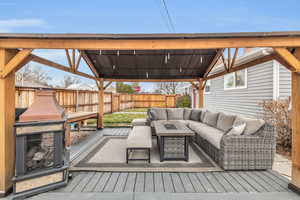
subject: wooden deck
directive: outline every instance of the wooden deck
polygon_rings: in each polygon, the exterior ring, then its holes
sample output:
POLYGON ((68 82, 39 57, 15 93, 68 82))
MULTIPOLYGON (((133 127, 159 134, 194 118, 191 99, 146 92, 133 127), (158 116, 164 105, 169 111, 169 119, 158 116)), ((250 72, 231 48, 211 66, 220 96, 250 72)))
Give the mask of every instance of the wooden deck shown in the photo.
MULTIPOLYGON (((100 199, 140 200, 156 199, 161 200, 171 199, 174 200, 181 200, 185 199, 192 200, 200 199, 211 200, 237 200, 241 199, 250 200, 258 199, 267 200, 280 200, 287 199, 292 200, 300 199, 300 196, 294 193, 288 189, 289 180, 272 170, 266 171, 237 171, 215 172, 191 173, 167 173, 153 172, 138 173, 130 172, 73 172, 73 178, 66 187, 53 191, 32 197, 31 199, 54 200, 78 199, 80 200, 89 199, 93 200, 100 199)), ((85 151, 95 140, 105 136, 113 136, 128 135, 130 128, 107 128, 97 132, 95 136, 88 138, 81 146, 81 151, 85 151)), ((80 152, 74 152, 70 154, 77 154, 80 152)))
POLYGON ((138 173, 98 172, 81 172, 73 173, 74 177, 66 187, 58 190, 56 192, 105 192, 112 192, 116 193, 125 192, 156 192, 179 193, 254 193, 281 192, 289 192, 288 185, 288 180, 272 170, 268 171, 243 171, 221 172, 189 173, 138 173))

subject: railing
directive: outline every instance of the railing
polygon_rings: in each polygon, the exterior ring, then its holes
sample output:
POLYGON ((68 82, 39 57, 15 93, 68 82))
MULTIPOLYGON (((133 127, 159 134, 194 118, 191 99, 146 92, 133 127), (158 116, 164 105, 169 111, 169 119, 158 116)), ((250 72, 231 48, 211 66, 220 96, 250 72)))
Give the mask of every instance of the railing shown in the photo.
MULTIPOLYGON (((104 107, 105 113, 118 112, 130 108, 138 108, 161 107, 176 107, 176 99, 177 95, 151 94, 121 94, 109 92, 105 92, 104 99, 104 107)), ((59 103, 67 112, 79 112, 83 111, 90 112, 98 112, 98 91, 75 90, 61 89, 54 89, 56 92, 56 96, 59 103)), ((16 107, 21 108, 25 108, 30 106, 33 102, 34 98, 35 90, 39 90, 41 88, 16 87, 16 107)))

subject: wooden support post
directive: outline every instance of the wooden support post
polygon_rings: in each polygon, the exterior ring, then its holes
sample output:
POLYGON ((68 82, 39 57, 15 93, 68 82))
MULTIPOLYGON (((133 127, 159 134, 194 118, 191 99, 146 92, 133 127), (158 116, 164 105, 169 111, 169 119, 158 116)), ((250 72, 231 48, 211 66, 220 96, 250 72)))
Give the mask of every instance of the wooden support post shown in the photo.
MULTIPOLYGON (((15 70, 13 70, 5 77, 0 78, 0 196, 4 196, 7 192, 12 186, 12 177, 14 176, 15 154, 15 139, 13 126, 15 121, 15 70)), ((5 66, 15 55, 15 51, 4 49, 0 49, 0 72, 5 71, 5 66)))
POLYGON ((98 123, 97 128, 100 129, 104 128, 103 122, 104 112, 104 81, 105 80, 101 79, 99 81, 99 88, 98 103, 99 103, 98 108, 98 123))
MULTIPOLYGON (((289 185, 290 188, 300 194, 300 74, 296 72, 292 72, 292 177, 291 182, 289 185)), ((299 61, 300 59, 300 48, 296 50, 295 55, 299 61)))
POLYGON ((199 79, 198 91, 199 99, 198 108, 203 108, 204 104, 204 88, 202 86, 204 83, 203 79, 199 79))

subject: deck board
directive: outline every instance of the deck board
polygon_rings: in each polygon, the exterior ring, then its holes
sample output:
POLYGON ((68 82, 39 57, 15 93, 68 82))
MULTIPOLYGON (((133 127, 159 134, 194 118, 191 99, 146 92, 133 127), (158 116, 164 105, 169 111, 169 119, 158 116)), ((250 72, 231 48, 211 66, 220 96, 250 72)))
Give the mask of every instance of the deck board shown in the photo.
POLYGON ((101 178, 97 184, 94 190, 96 192, 103 192, 104 189, 111 175, 111 174, 110 172, 107 172, 103 173, 103 174, 101 178))
POLYGON ((104 173, 99 172, 97 173, 95 173, 93 177, 91 179, 87 184, 83 190, 83 192, 90 192, 94 191, 94 189, 99 181, 99 180, 103 174, 104 173))
POLYGON ((73 172, 74 176, 67 186, 64 188, 56 190, 56 192, 114 192, 118 193, 127 192, 141 193, 145 192, 170 193, 249 193, 247 192, 254 193, 291 192, 288 188, 288 180, 278 174, 268 171, 226 171, 224 172, 204 172, 194 173, 190 172, 186 173, 182 172, 103 172, 73 172))
POLYGON ((163 180, 164 186, 164 191, 167 192, 174 192, 175 190, 174 191, 174 186, 170 176, 170 173, 162 173, 163 180))
POLYGON ((162 174, 160 173, 154 173, 154 191, 157 192, 164 192, 164 187, 162 174))

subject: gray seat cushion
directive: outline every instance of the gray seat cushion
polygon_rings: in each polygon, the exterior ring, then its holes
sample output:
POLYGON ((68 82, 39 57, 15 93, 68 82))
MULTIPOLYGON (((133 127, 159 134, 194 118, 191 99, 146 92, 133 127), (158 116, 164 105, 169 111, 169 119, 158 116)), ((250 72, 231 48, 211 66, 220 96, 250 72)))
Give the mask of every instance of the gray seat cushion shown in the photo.
POLYGON ((167 120, 167 112, 165 108, 152 108, 152 109, 154 112, 155 116, 155 120, 167 120))
POLYGON ((148 126, 134 126, 127 139, 127 148, 152 148, 152 139, 151 128, 148 126))
POLYGON ((243 133, 243 135, 250 135, 256 133, 265 123, 265 121, 261 119, 255 119, 249 118, 242 116, 237 116, 234 122, 234 125, 238 125, 242 123, 246 123, 246 127, 243 133))
POLYGON ((221 112, 218 117, 217 124, 217 128, 225 132, 229 130, 231 128, 232 128, 234 121, 236 117, 235 115, 226 114, 221 112))
POLYGON ((171 109, 166 109, 167 111, 167 119, 170 120, 183 120, 184 113, 184 109, 182 108, 173 108, 171 109))
MULTIPOLYGON (((187 125, 190 123, 188 122, 192 120, 159 120, 157 121, 167 122, 178 121, 184 123, 186 125, 187 125)), ((155 122, 153 120, 151 123, 151 127, 154 127, 153 123, 155 122)))
POLYGON ((201 111, 203 110, 199 109, 192 109, 190 117, 190 119, 196 121, 200 121, 200 119, 201 111))
POLYGON ((139 118, 137 119, 133 119, 131 123, 132 126, 147 126, 147 119, 145 118, 139 118))
POLYGON ((192 109, 186 108, 185 107, 184 112, 183 119, 186 120, 190 120, 192 109))
POLYGON ((204 122, 206 124, 216 128, 217 126, 217 122, 219 113, 209 112, 211 111, 206 111, 204 119, 203 123, 204 122))
POLYGON ((212 127, 200 122, 191 121, 190 123, 189 121, 189 127, 194 131, 201 137, 209 142, 214 146, 219 149, 220 149, 220 143, 222 138, 224 134, 224 132, 213 127, 212 127))

